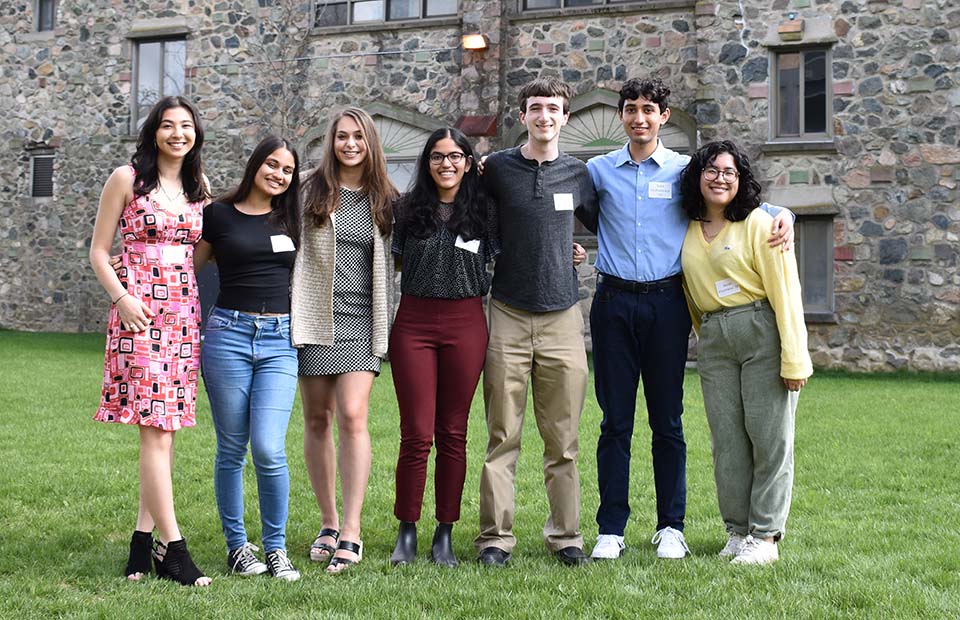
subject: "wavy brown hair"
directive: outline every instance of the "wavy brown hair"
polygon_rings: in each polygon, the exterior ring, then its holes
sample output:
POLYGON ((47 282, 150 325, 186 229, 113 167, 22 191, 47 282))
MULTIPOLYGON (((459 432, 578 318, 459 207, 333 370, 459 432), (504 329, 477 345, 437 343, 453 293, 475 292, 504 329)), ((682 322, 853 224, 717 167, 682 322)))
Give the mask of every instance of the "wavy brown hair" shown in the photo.
POLYGON ((340 164, 334 150, 335 137, 338 123, 345 116, 355 121, 360 128, 366 147, 366 156, 362 164, 363 190, 367 193, 374 222, 382 235, 390 234, 392 226, 392 204, 398 195, 398 191, 388 177, 384 152, 372 118, 362 109, 351 107, 340 112, 331 119, 328 125, 320 164, 310 172, 305 181, 304 206, 304 217, 317 227, 325 226, 339 205, 339 180, 340 164))

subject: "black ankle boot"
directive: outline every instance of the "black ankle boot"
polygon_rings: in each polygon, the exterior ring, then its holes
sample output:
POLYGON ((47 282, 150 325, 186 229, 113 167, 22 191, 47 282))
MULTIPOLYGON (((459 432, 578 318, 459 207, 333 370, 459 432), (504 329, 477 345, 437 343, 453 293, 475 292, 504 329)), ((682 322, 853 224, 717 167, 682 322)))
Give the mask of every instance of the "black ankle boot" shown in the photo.
POLYGON ((125 573, 128 579, 137 579, 136 574, 145 575, 151 573, 151 557, 154 541, 151 532, 134 531, 130 543, 128 561, 126 566, 125 573))
POLYGON ((458 566, 458 562, 454 554, 452 547, 452 530, 453 524, 449 523, 439 523, 436 528, 432 542, 431 553, 431 560, 438 565, 451 568, 458 566))
POLYGON ((205 576, 195 565, 187 548, 185 539, 182 538, 176 541, 171 541, 165 546, 160 543, 154 553, 154 562, 157 577, 172 580, 186 586, 195 586, 197 580, 205 576))
POLYGON ((399 525, 398 536, 395 548, 390 558, 390 562, 394 566, 406 565, 412 563, 416 556, 417 544, 416 522, 411 522, 401 521, 399 525))

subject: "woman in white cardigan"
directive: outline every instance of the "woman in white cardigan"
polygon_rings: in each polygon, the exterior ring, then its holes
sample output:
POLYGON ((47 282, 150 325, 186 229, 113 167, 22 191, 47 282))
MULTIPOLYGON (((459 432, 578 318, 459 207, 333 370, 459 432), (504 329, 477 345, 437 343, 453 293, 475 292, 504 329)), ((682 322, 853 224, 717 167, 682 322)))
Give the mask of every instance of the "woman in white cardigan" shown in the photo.
POLYGON ((326 571, 336 573, 361 560, 360 516, 371 465, 370 439, 367 424, 369 398, 374 378, 379 374, 381 359, 386 357, 392 295, 390 240, 392 216, 391 205, 398 193, 388 178, 383 150, 371 117, 361 109, 351 107, 335 115, 328 126, 322 161, 306 178, 301 246, 295 264, 292 287, 291 338, 299 353, 300 386, 305 420, 304 450, 306 465, 321 513, 322 527, 309 552, 313 561, 330 560, 326 571), (341 522, 336 503, 336 473, 340 470, 344 518, 341 522), (334 452, 333 429, 336 420, 340 447, 334 452))

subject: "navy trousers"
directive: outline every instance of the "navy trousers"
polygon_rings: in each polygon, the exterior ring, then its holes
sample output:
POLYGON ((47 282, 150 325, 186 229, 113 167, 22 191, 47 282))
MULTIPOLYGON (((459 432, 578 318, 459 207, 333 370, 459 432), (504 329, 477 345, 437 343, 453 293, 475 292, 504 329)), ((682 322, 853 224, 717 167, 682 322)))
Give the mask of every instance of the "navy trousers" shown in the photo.
POLYGON ((682 531, 685 514, 686 496, 685 462, 686 450, 681 421, 684 372, 691 323, 679 278, 645 290, 628 291, 599 281, 590 313, 596 393, 603 415, 597 453, 600 500, 597 517, 600 534, 623 535, 630 514, 629 497, 630 454, 639 381, 642 377, 649 425, 652 432, 652 455, 657 508, 657 530, 669 526, 682 531))

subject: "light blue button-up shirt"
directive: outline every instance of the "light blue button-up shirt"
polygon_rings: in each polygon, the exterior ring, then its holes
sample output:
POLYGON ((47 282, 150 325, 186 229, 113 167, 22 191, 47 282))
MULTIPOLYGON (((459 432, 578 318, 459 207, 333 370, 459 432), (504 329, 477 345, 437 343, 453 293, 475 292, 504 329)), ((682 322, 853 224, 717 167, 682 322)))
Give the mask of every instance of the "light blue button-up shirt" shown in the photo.
POLYGON ((689 220, 681 207, 680 190, 680 174, 691 158, 666 148, 660 141, 651 156, 638 164, 631 159, 628 142, 622 149, 589 159, 587 166, 599 199, 598 257, 595 266, 601 272, 627 280, 647 282, 662 279, 681 272, 680 255, 689 220))

